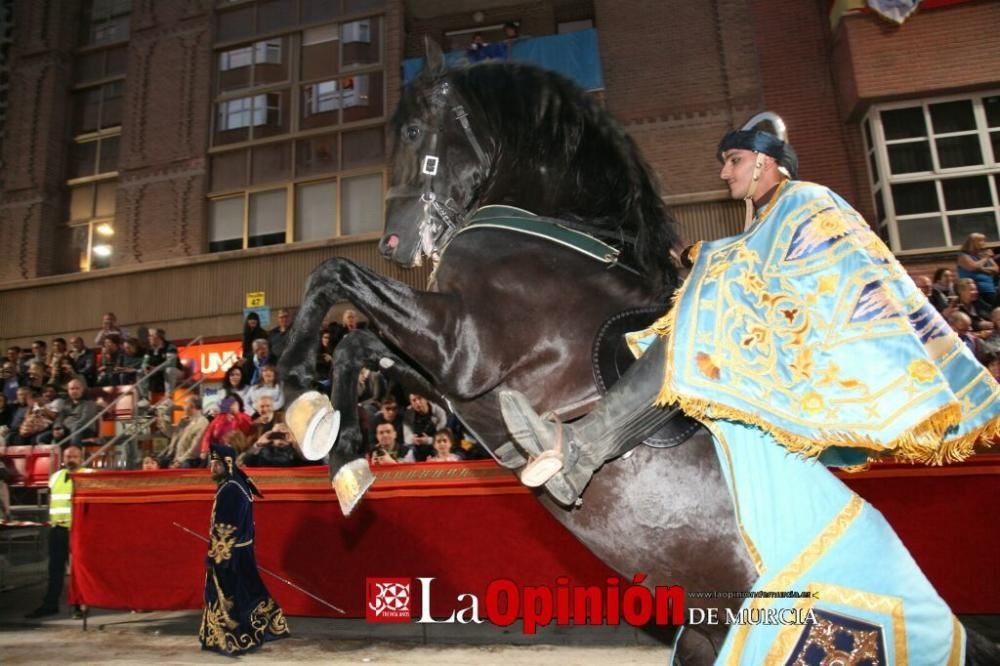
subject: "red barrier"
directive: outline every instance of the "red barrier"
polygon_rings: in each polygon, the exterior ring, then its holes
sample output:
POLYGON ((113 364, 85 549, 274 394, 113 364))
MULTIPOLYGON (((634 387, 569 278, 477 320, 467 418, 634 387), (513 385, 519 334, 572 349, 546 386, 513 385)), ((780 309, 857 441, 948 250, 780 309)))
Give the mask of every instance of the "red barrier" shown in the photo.
MULTIPOLYGON (((574 585, 602 585, 611 571, 572 537, 509 472, 488 461, 479 463, 411 465, 376 470, 379 479, 351 518, 342 518, 324 468, 251 470, 266 499, 255 503, 258 562, 356 617, 364 617, 364 577, 435 577, 432 613, 449 615, 460 592, 483 596, 488 583, 504 576, 524 585, 554 584, 558 576, 568 576, 574 585)), ((150 610, 196 608, 201 606, 206 545, 173 525, 174 521, 201 534, 207 534, 214 485, 205 470, 107 473, 76 475, 71 596, 91 606, 150 610)), ((937 468, 883 464, 870 471, 845 477, 848 484, 885 514, 939 591, 957 613, 1000 613, 1000 575, 994 562, 1000 541, 992 516, 1000 501, 1000 454, 980 455, 963 464, 937 468)), ((265 582, 289 615, 338 616, 320 604, 266 575, 265 582)))

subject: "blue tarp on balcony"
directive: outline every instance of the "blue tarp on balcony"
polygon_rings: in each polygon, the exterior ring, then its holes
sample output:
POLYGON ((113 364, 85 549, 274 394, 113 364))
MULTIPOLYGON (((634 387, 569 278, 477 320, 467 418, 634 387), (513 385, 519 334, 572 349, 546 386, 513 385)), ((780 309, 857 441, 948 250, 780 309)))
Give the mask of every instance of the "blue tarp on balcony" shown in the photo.
MULTIPOLYGON (((508 59, 512 61, 529 62, 548 70, 557 72, 573 80, 585 90, 590 91, 604 88, 596 28, 564 34, 532 38, 522 38, 514 41, 508 59)), ((424 57, 403 60, 403 74, 404 84, 408 84, 424 66, 424 57)), ((466 51, 454 51, 445 54, 446 63, 451 67, 460 67, 470 63, 466 51)), ((496 48, 498 55, 502 55, 505 49, 496 48)), ((502 42, 491 47, 504 47, 502 42)))

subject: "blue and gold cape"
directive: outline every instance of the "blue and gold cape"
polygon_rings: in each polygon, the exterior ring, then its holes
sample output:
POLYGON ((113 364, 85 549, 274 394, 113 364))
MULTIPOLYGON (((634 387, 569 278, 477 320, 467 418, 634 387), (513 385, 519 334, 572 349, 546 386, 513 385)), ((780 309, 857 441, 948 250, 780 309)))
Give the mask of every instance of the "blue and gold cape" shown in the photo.
POLYGON ((999 386, 929 303, 883 243, 855 210, 829 189, 809 182, 785 181, 748 230, 738 236, 699 244, 692 250, 693 266, 670 311, 651 328, 668 339, 665 378, 658 404, 678 403, 688 415, 698 418, 738 420, 761 428, 790 450, 834 464, 853 465, 889 455, 905 460, 938 464, 968 457, 978 439, 994 437, 1000 430, 999 386))

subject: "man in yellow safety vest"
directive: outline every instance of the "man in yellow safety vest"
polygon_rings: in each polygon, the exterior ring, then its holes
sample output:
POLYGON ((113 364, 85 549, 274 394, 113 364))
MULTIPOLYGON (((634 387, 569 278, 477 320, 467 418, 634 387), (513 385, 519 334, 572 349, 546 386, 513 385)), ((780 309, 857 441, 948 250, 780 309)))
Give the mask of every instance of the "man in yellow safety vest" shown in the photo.
POLYGON ((40 606, 25 616, 31 620, 58 614, 70 548, 70 530, 72 519, 72 504, 73 482, 69 475, 82 469, 82 450, 78 445, 70 444, 62 451, 63 467, 50 476, 49 482, 50 496, 49 519, 51 527, 49 542, 49 577, 47 591, 40 606))

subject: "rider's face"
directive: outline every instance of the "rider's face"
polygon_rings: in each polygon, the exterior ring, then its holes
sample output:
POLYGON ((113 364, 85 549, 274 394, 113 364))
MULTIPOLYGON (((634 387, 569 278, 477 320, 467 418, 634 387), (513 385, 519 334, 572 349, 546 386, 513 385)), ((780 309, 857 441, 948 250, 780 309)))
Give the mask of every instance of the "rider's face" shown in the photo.
POLYGON ((720 178, 725 181, 729 189, 731 198, 737 200, 745 198, 750 186, 755 164, 755 153, 751 151, 742 149, 731 149, 723 152, 723 164, 720 174, 720 178))

